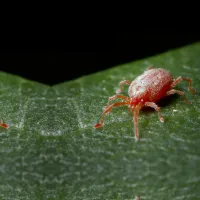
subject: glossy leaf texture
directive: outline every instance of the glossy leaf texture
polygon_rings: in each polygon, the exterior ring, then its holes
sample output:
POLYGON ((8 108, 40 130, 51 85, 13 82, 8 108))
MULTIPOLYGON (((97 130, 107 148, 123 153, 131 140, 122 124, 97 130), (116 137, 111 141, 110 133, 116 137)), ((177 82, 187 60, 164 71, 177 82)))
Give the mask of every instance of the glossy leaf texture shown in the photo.
MULTIPOLYGON (((0 101, 1 119, 9 125, 8 129, 0 128, 0 199, 68 199, 72 200, 87 199, 93 200, 108 199, 133 199, 138 195, 141 200, 200 199, 200 100, 199 94, 200 88, 200 42, 195 44, 166 52, 160 55, 114 67, 110 69, 57 85, 52 87, 34 82, 2 72, 0 74, 0 101), (193 80, 193 86, 198 92, 193 96, 187 90, 188 84, 184 82, 179 83, 176 88, 183 91, 192 104, 186 104, 183 98, 177 95, 170 96, 159 102, 162 114, 165 119, 165 123, 160 122, 155 111, 151 109, 145 109, 140 112, 139 119, 140 142, 134 141, 132 115, 126 107, 114 108, 110 114, 106 116, 103 128, 97 129, 92 128, 100 119, 103 107, 107 104, 108 97, 114 95, 120 81, 125 79, 132 80, 142 73, 150 65, 167 69, 172 73, 175 78, 179 76, 188 77, 193 80)), ((127 95, 128 86, 124 86, 124 94, 127 95)))

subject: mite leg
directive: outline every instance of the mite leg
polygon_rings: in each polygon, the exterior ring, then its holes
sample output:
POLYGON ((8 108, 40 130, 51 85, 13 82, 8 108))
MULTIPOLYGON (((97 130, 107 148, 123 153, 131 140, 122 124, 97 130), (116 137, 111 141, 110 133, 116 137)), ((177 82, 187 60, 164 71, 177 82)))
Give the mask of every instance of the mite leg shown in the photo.
POLYGON ((101 118, 100 122, 95 125, 94 128, 98 128, 102 126, 104 123, 104 119, 105 115, 109 113, 112 109, 114 107, 126 105, 129 105, 129 102, 118 102, 114 103, 105 107, 104 110, 104 111, 101 118))
POLYGON ((183 80, 189 83, 189 85, 188 90, 193 94, 197 91, 193 89, 192 86, 192 80, 189 78, 182 78, 181 76, 179 77, 175 80, 174 81, 171 86, 173 88, 179 83, 183 80))
POLYGON ((160 107, 159 107, 153 102, 146 102, 145 105, 146 106, 154 108, 158 113, 158 117, 161 122, 164 122, 164 118, 162 116, 160 111, 160 107))
POLYGON ((120 87, 120 89, 116 90, 116 94, 118 94, 122 93, 122 88, 124 84, 130 85, 131 83, 131 81, 127 80, 123 80, 125 81, 122 81, 119 83, 120 87))
POLYGON ((133 119, 134 126, 135 138, 137 142, 139 139, 139 135, 138 124, 138 120, 139 112, 142 106, 141 105, 137 105, 139 106, 136 106, 135 110, 132 110, 132 112, 134 116, 134 121, 133 119))
POLYGON ((111 97, 109 97, 109 101, 111 101, 117 99, 122 99, 126 101, 130 101, 130 98, 126 96, 120 95, 115 95, 111 97))
POLYGON ((172 94, 178 94, 184 97, 184 100, 187 102, 185 103, 191 104, 190 100, 189 102, 185 95, 183 91, 180 91, 178 90, 173 89, 171 90, 167 92, 166 91, 166 96, 168 96, 172 94))
POLYGON ((152 68, 154 67, 151 66, 147 67, 147 70, 154 69, 152 68))
POLYGON ((8 128, 8 125, 2 122, 4 121, 0 120, 0 127, 7 128, 8 128))

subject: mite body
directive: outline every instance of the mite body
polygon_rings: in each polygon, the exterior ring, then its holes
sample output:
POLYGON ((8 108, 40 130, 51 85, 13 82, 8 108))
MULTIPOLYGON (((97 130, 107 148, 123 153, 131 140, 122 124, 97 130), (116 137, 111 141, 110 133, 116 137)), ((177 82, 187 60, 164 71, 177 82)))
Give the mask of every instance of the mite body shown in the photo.
POLYGON ((113 107, 122 106, 128 106, 129 110, 132 112, 133 116, 134 129, 135 135, 135 139, 139 141, 138 121, 138 117, 140 109, 145 106, 154 108, 158 113, 159 120, 164 123, 164 120, 160 112, 160 107, 157 106, 156 102, 162 98, 169 95, 176 94, 183 96, 186 102, 191 103, 187 99, 183 91, 175 90, 174 88, 177 84, 183 80, 188 82, 189 86, 188 88, 191 93, 195 93, 195 91, 192 87, 192 80, 188 78, 182 78, 181 76, 176 79, 174 79, 170 72, 164 69, 160 68, 156 68, 148 67, 148 69, 142 74, 132 81, 126 80, 120 82, 120 88, 116 92, 117 94, 109 98, 108 104, 105 108, 101 118, 100 123, 98 123, 93 127, 98 128, 103 125, 105 115, 111 111, 113 107), (125 84, 129 85, 128 93, 130 95, 128 96, 121 95, 124 83, 125 84), (123 101, 112 103, 114 104, 109 104, 109 102, 116 99, 120 99, 123 101))

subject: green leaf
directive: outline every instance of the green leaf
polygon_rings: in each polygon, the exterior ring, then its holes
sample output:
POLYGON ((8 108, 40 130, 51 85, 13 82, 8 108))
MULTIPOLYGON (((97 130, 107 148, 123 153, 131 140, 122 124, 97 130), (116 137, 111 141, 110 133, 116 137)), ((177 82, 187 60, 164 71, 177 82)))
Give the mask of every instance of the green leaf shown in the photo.
MULTIPOLYGON (((200 82, 200 42, 192 45, 177 49, 152 57, 122 65, 68 82, 56 85, 52 87, 26 80, 22 78, 0 72, 0 99, 1 119, 9 125, 9 129, 0 128, 0 199, 96 199, 134 199, 137 194, 143 199, 156 200, 167 199, 200 199, 200 155, 200 100, 199 96, 200 82), (133 80, 149 66, 165 68, 170 71, 175 78, 179 76, 192 78, 193 86, 198 92, 193 96, 187 91, 188 83, 182 82, 177 85, 178 89, 184 91, 187 97, 192 103, 191 105, 185 103, 182 97, 174 95, 161 102, 161 111, 166 123, 159 122, 156 111, 150 110, 140 111, 139 120, 140 142, 134 141, 132 117, 126 106, 113 109, 111 113, 105 117, 104 128, 96 129, 92 128, 100 119, 103 107, 107 104, 108 97, 114 95, 120 81, 126 79, 133 80)), ((127 94, 128 86, 124 86, 124 94, 127 94)))

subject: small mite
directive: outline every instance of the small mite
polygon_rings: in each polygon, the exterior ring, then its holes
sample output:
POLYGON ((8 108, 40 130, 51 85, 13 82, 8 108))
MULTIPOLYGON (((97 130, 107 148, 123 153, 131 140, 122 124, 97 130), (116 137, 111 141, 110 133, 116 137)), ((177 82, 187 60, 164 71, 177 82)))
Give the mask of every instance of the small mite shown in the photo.
POLYGON ((6 128, 7 130, 8 126, 5 122, 4 124, 0 119, 0 127, 6 128))
POLYGON ((129 110, 132 112, 134 119, 133 118, 135 138, 138 142, 139 138, 138 119, 139 112, 144 106, 154 108, 158 113, 158 117, 161 122, 165 122, 161 114, 160 109, 156 103, 157 101, 166 96, 174 94, 178 94, 184 97, 185 101, 190 104, 185 95, 183 91, 176 90, 174 87, 183 80, 189 83, 189 90, 192 94, 196 92, 192 87, 192 80, 189 78, 185 78, 180 76, 176 79, 174 79, 170 72, 166 71, 165 69, 159 68, 152 68, 150 65, 144 73, 139 76, 134 80, 132 82, 128 80, 121 81, 119 84, 120 88, 116 91, 116 95, 109 98, 108 105, 104 109, 100 122, 95 125, 94 128, 100 128, 104 123, 104 119, 105 115, 111 111, 113 107, 122 106, 128 106, 129 110), (122 88, 124 84, 129 85, 128 93, 130 97, 119 94, 122 93, 122 88), (123 101, 112 103, 114 104, 109 104, 109 102, 116 99, 120 99, 123 101))

